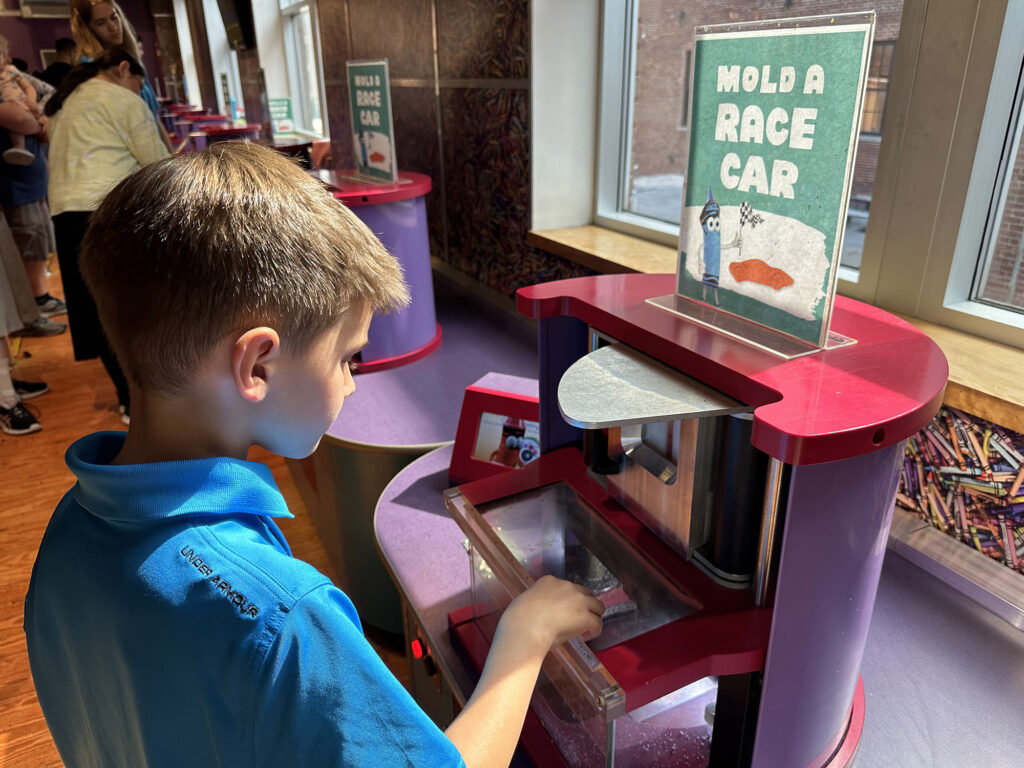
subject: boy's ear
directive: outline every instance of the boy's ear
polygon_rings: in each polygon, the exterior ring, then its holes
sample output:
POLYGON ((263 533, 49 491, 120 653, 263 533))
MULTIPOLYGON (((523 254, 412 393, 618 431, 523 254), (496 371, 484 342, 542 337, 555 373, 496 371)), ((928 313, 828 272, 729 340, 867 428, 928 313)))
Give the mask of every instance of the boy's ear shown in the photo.
POLYGON ((232 352, 232 373, 235 386, 244 399, 254 403, 262 401, 267 394, 269 378, 268 363, 280 354, 280 341, 278 333, 270 327, 258 327, 245 332, 235 341, 232 352))

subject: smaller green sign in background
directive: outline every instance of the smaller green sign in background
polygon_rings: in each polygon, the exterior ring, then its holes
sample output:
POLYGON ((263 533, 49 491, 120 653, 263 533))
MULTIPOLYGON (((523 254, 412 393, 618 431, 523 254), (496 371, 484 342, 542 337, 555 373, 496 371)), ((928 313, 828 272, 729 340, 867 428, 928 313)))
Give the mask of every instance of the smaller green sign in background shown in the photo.
POLYGON ((347 63, 354 156, 357 174, 380 181, 398 182, 398 179, 387 60, 373 61, 352 61, 347 63))

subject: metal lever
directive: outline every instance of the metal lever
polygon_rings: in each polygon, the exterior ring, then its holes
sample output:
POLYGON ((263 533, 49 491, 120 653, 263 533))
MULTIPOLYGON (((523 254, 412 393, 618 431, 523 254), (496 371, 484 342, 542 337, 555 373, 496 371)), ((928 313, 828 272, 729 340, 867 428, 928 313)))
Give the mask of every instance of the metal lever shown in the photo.
POLYGON ((623 444, 624 453, 632 462, 641 466, 665 485, 671 485, 675 482, 677 475, 677 465, 650 448, 639 438, 624 439, 623 444))

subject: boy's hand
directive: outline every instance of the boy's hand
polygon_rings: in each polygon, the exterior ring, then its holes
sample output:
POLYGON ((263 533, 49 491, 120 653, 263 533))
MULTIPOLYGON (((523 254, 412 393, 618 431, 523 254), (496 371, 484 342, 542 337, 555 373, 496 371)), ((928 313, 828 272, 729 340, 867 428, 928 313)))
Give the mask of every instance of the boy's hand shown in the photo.
POLYGON ((599 634, 602 628, 603 604, 584 587, 570 582, 546 575, 514 600, 507 608, 501 619, 502 630, 517 637, 521 641, 527 643, 532 651, 544 654, 553 647, 578 635, 591 639, 599 634))
POLYGON ((545 656, 553 645, 564 642, 579 634, 595 636, 601 631, 604 606, 583 587, 549 576, 545 576, 511 602, 501 618, 479 684, 466 706, 446 731, 469 768, 508 766, 512 758, 524 720, 531 695, 545 656))

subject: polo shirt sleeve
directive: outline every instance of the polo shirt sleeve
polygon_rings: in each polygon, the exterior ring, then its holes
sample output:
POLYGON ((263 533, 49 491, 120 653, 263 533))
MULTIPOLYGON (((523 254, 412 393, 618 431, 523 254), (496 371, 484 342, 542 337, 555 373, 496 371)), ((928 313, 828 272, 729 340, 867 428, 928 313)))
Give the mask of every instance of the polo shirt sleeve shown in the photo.
POLYGON ((456 748, 420 708, 363 637, 354 607, 341 590, 325 584, 302 597, 286 615, 267 653, 258 680, 254 726, 254 762, 256 766, 305 765, 330 766, 426 766, 436 768, 465 766, 456 748))

